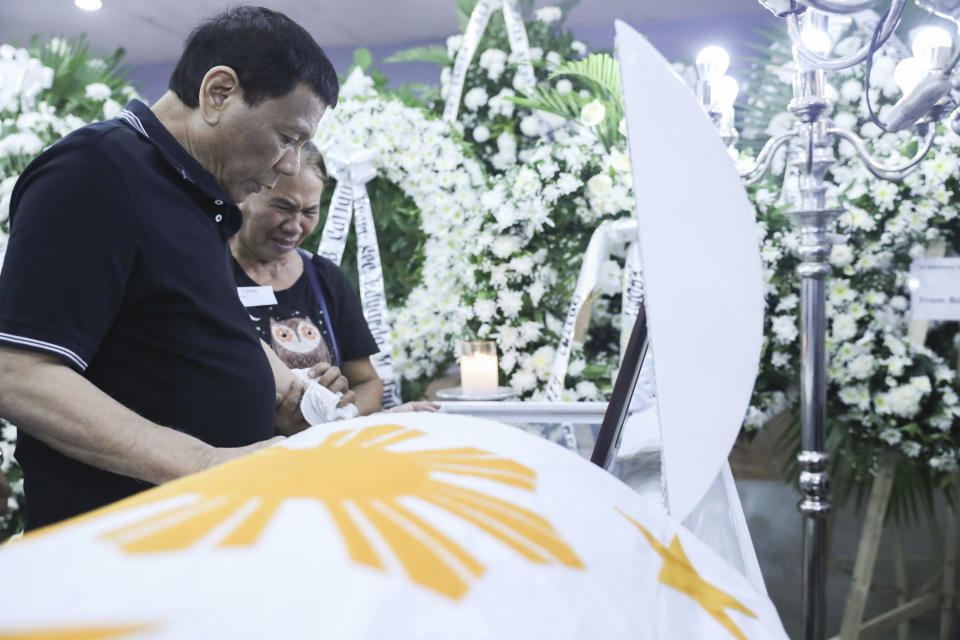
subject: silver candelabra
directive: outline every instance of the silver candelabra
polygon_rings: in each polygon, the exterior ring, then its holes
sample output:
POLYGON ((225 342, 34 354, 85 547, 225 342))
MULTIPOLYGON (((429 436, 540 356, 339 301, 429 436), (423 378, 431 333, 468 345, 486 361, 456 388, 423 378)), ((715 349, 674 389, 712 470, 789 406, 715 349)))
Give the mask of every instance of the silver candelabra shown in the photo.
MULTIPOLYGON (((896 79, 905 93, 881 122, 870 112, 880 129, 890 132, 912 129, 920 140, 915 156, 902 166, 888 166, 872 157, 862 139, 852 133, 832 126, 825 73, 869 62, 876 51, 892 37, 899 23, 907 0, 759 0, 761 4, 786 23, 794 55, 793 97, 787 108, 795 120, 792 129, 768 140, 756 158, 741 174, 748 186, 760 180, 783 145, 789 145, 788 166, 799 178, 799 193, 790 194, 794 208, 790 215, 800 231, 801 321, 801 441, 799 487, 803 496, 798 508, 805 515, 802 585, 805 639, 821 640, 825 635, 826 519, 830 512, 828 463, 830 455, 825 451, 826 387, 826 352, 825 281, 831 270, 828 261, 831 248, 830 224, 843 210, 827 208, 827 174, 836 162, 835 143, 842 139, 852 144, 860 160, 873 175, 886 180, 901 180, 915 169, 933 145, 937 122, 952 111, 951 126, 960 130, 953 85, 960 86, 960 78, 952 73, 960 56, 960 47, 954 51, 949 33, 918 35, 914 42, 913 56, 898 64, 896 79), (869 20, 878 4, 887 8, 868 30, 869 42, 850 54, 832 58, 831 21, 849 21, 851 16, 869 20)), ((697 95, 728 146, 737 140, 732 106, 737 94, 736 82, 724 74, 730 59, 718 47, 707 47, 697 59, 698 81, 697 95)), ((915 0, 918 6, 960 24, 960 0, 915 0)))

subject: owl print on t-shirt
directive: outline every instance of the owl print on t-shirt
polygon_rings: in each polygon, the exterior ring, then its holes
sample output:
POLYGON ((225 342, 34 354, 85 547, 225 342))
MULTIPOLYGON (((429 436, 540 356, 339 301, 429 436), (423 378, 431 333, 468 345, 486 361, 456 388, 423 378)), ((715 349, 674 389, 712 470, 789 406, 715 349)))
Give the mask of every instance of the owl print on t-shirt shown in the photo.
POLYGON ((280 359, 290 368, 305 368, 321 362, 333 362, 328 346, 322 336, 320 331, 309 317, 294 317, 283 320, 277 320, 270 317, 271 346, 280 359))

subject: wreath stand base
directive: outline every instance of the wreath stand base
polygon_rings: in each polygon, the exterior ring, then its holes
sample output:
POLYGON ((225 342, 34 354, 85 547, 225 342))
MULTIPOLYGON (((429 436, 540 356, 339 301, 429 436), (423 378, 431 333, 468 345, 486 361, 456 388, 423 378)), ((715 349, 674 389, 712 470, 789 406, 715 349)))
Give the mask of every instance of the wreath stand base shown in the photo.
MULTIPOLYGON (((940 569, 911 597, 908 587, 904 540, 899 525, 892 523, 895 578, 898 597, 897 606, 867 621, 862 620, 871 585, 884 523, 884 518, 892 492, 898 453, 890 452, 884 458, 872 486, 839 635, 834 638, 842 640, 873 637, 884 630, 898 627, 898 640, 909 640, 910 620, 940 607, 940 640, 950 640, 952 619, 956 599, 955 588, 958 536, 960 517, 955 505, 947 504, 946 539, 941 538, 939 525, 934 514, 930 515, 930 529, 934 550, 935 565, 940 569)), ((912 321, 908 330, 909 339, 916 344, 924 344, 929 324, 925 321, 912 321)), ((945 244, 937 241, 928 248, 927 257, 942 257, 945 252, 945 244)), ((955 479, 955 491, 960 488, 960 473, 955 479)))
POLYGON ((874 637, 886 630, 898 627, 898 640, 909 640, 910 620, 940 607, 940 640, 949 640, 956 597, 955 587, 958 538, 960 531, 960 517, 955 506, 947 505, 946 537, 941 536, 941 527, 932 514, 929 522, 934 551, 935 565, 939 567, 933 576, 912 595, 908 591, 905 546, 900 526, 892 523, 895 576, 898 602, 895 607, 866 621, 863 616, 870 590, 880 542, 883 532, 883 521, 892 491, 898 453, 890 453, 884 459, 873 483, 860 539, 851 583, 844 610, 840 632, 833 640, 849 640, 874 637))

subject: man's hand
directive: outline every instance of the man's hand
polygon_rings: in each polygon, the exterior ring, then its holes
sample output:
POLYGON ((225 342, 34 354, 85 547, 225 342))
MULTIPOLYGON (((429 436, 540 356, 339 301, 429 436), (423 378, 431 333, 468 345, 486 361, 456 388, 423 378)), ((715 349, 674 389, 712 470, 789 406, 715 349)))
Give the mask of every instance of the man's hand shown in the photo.
POLYGON ((356 394, 349 388, 349 382, 339 368, 329 363, 318 363, 311 368, 307 373, 308 377, 312 378, 331 391, 336 393, 338 392, 343 394, 340 401, 337 406, 342 407, 347 404, 355 402, 356 398, 356 394))
POLYGON ((210 447, 207 453, 203 458, 202 465, 197 471, 204 470, 236 458, 242 457, 260 449, 270 446, 278 442, 285 440, 285 436, 276 436, 268 440, 257 442, 247 446, 242 447, 222 448, 210 447))
POLYGON ((286 394, 276 393, 276 404, 275 427, 277 433, 291 435, 305 429, 310 426, 304 418, 300 409, 301 400, 306 388, 306 384, 299 380, 293 380, 286 394))

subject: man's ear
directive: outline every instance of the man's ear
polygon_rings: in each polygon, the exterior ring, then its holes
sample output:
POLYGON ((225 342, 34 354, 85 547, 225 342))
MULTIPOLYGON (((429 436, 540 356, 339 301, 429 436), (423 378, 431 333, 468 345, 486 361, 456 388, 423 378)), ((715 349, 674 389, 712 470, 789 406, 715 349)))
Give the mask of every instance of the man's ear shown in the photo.
POLYGON ((214 125, 218 123, 227 105, 243 98, 238 76, 232 68, 220 65, 208 70, 201 83, 199 95, 199 108, 201 116, 207 124, 214 125))

